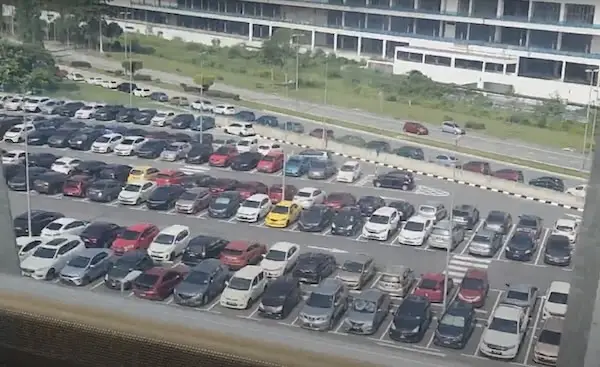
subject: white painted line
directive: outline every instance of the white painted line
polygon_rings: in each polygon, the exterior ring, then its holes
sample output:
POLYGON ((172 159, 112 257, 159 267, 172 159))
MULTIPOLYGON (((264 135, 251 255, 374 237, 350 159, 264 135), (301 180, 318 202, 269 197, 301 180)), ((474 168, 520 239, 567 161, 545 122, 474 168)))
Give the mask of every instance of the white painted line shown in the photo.
POLYGON ((217 298, 206 308, 206 311, 211 311, 219 304, 220 300, 221 299, 217 298))
POLYGON ((246 316, 246 318, 250 319, 254 318, 254 317, 259 311, 259 305, 257 304, 255 308, 250 314, 251 315, 246 316))
POLYGON ((167 305, 171 304, 172 302, 173 304, 174 299, 173 295, 172 297, 171 295, 170 297, 166 302, 167 305))
POLYGON ((539 264, 543 254, 545 247, 547 241, 551 231, 549 228, 546 228, 541 238, 540 239, 540 245, 537 250, 537 255, 535 259, 534 264, 539 265, 546 265, 544 264, 539 264))
POLYGON ((391 327, 394 321, 394 317, 392 316, 391 320, 385 329, 385 330, 382 334, 378 339, 379 341, 383 341, 388 334, 391 327))
POLYGON ((536 339, 536 335, 535 334, 539 323, 543 315, 543 311, 542 309, 544 301, 543 299, 538 302, 539 306, 537 308, 537 313, 533 326, 531 330, 531 335, 527 344, 527 347, 524 361, 527 363, 529 359, 533 345, 536 339))
POLYGON ((344 324, 344 320, 346 320, 342 317, 337 328, 332 332, 335 334, 344 335, 348 335, 347 333, 341 332, 340 331, 344 324))
MULTIPOLYGON (((434 328, 434 332, 431 336, 426 346, 426 348, 430 348, 434 341, 435 335, 435 330, 434 328)), ((432 326, 430 325, 429 327, 431 328, 432 326)), ((437 328, 437 323, 436 326, 437 328)))
POLYGON ((389 347, 402 350, 420 353, 441 357, 445 357, 447 355, 444 353, 426 350, 424 349, 420 349, 393 344, 390 342, 377 342, 376 344, 380 346, 389 347))
POLYGON ((473 232, 469 238, 467 240, 463 249, 461 250, 460 255, 464 255, 468 250, 470 245, 478 231, 479 231, 485 222, 484 220, 479 220, 479 221, 475 227, 474 226, 473 232))
POLYGON ((467 255, 453 255, 452 259, 455 259, 463 261, 467 261, 470 263, 477 262, 475 263, 480 263, 489 264, 493 261, 492 259, 482 258, 478 258, 473 256, 467 255))
POLYGON ((99 287, 105 283, 103 282, 105 281, 101 280, 99 282, 91 287, 90 286, 90 290, 93 290, 99 287))
POLYGON ((331 228, 326 229, 323 233, 322 231, 321 235, 326 236, 330 234, 331 234, 331 228))
POLYGON ((498 260, 502 257, 509 242, 514 234, 516 230, 516 224, 513 224, 506 237, 504 241, 503 245, 499 250, 496 256, 494 256, 494 259, 498 260))
MULTIPOLYGON (((490 312, 490 318, 492 317, 494 313, 500 302, 503 291, 500 291, 498 295, 490 312)), ((476 348, 472 356, 479 357, 480 345, 482 342, 485 333, 482 333, 482 334, 476 348)))

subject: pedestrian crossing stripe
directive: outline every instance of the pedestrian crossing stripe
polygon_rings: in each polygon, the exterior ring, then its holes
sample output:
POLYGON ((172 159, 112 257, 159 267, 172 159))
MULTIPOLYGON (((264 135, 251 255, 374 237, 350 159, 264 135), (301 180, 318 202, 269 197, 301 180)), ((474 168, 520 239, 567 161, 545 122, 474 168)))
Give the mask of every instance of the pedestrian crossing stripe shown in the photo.
POLYGON ((203 173, 211 170, 210 169, 210 168, 202 166, 196 166, 186 165, 179 169, 179 170, 186 174, 190 175, 192 174, 199 173, 203 173))
POLYGON ((461 283, 468 270, 474 268, 484 270, 488 268, 492 261, 492 259, 483 259, 465 255, 453 255, 450 260, 447 269, 443 273, 448 275, 456 283, 461 283))

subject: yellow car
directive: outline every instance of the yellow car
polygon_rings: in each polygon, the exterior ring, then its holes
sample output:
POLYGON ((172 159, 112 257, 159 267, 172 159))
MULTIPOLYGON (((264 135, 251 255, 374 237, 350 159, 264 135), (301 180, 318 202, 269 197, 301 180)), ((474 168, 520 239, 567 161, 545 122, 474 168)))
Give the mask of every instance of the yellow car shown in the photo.
POLYGON ((276 228, 284 228, 289 226, 289 225, 297 220, 302 210, 299 205, 292 202, 293 201, 285 200, 280 202, 270 211, 266 217, 265 221, 265 225, 269 227, 276 228))
POLYGON ((158 169, 153 167, 147 166, 138 166, 131 169, 128 177, 127 182, 130 183, 138 181, 150 181, 159 171, 158 169))

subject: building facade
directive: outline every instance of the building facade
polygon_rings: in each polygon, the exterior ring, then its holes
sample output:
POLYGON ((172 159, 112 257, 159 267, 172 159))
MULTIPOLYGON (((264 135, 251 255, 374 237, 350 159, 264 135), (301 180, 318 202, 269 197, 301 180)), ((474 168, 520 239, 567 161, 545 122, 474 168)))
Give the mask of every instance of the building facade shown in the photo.
POLYGON ((578 103, 588 103, 591 89, 597 85, 600 62, 600 3, 594 0, 533 1, 519 0, 205 0, 114 0, 109 4, 119 8, 124 21, 139 32, 164 35, 190 33, 182 39, 193 41, 203 37, 223 37, 239 43, 259 44, 280 28, 292 29, 299 42, 311 48, 329 49, 346 56, 369 59, 386 60, 393 64, 394 74, 417 69, 437 81, 485 87, 492 84, 503 86, 517 93, 539 97, 557 96, 578 103), (192 36, 200 32, 211 36, 192 36))

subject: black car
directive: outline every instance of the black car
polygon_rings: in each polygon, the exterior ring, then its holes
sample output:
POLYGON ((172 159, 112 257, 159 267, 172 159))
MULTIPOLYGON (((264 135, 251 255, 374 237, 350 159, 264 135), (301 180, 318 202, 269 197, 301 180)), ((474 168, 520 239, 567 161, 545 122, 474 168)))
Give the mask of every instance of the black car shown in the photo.
POLYGON ((221 218, 219 219, 229 218, 236 214, 237 211, 242 202, 244 201, 240 193, 236 191, 226 191, 223 192, 213 199, 209 205, 208 212, 209 216, 213 218, 221 218))
POLYGON ((320 232, 329 227, 330 227, 335 215, 335 211, 331 208, 325 205, 314 205, 309 208, 302 211, 298 223, 298 230, 305 232, 320 232))
POLYGON ((456 301, 450 305, 438 322, 433 341, 435 345, 448 348, 463 349, 467 344, 477 325, 477 319, 475 310, 472 304, 456 301))
POLYGON ((216 127, 216 123, 214 118, 210 116, 206 116, 200 115, 193 121, 189 127, 191 130, 198 131, 206 131, 212 129, 216 127))
POLYGON ((93 130, 85 131, 74 135, 68 140, 69 148, 76 150, 82 150, 86 151, 91 149, 91 145, 93 144, 96 139, 103 135, 104 135, 104 131, 97 129, 91 129, 93 130))
POLYGON ((100 172, 107 164, 103 161, 91 160, 87 160, 79 163, 74 170, 73 174, 78 174, 76 175, 82 174, 97 177, 100 172))
POLYGON ((218 259, 222 251, 227 245, 229 241, 221 238, 201 235, 199 235, 191 239, 182 257, 182 262, 186 265, 192 267, 206 259, 213 258, 218 259))
POLYGON ((400 221, 405 221, 407 220, 414 215, 416 210, 414 206, 415 205, 413 205, 407 201, 399 200, 395 201, 393 201, 387 204, 387 206, 394 208, 398 211, 398 213, 400 216, 400 221))
POLYGON ((217 259, 211 259, 202 262, 192 268, 182 281, 177 285, 173 292, 173 299, 175 303, 182 306, 195 307, 206 305, 219 296, 227 285, 232 274, 227 266, 223 264, 217 259))
POLYGON ((33 183, 33 189, 39 193, 44 194, 53 195, 57 194, 62 193, 64 183, 65 183, 68 178, 65 174, 52 171, 45 172, 47 173, 39 175, 33 183))
POLYGON ((188 129, 195 119, 194 115, 190 114, 179 114, 173 118, 170 125, 172 129, 188 129))
POLYGON ((84 242, 87 248, 110 248, 113 242, 117 237, 119 233, 123 230, 122 227, 116 224, 107 222, 92 222, 81 232, 80 236, 84 242))
POLYGON ((13 177, 25 172, 25 166, 21 164, 10 164, 8 165, 3 165, 3 171, 6 184, 13 177))
MULTIPOLYGON (((31 223, 31 236, 40 236, 42 229, 55 220, 65 216, 61 213, 35 209, 30 211, 31 223)), ((26 212, 15 217, 13 221, 14 230, 17 237, 29 235, 28 218, 28 213, 26 212)))
POLYGON ((357 205, 360 211, 363 216, 370 216, 378 209, 387 205, 383 198, 376 196, 363 196, 358 200, 357 205))
POLYGON ((538 216, 534 215, 519 215, 519 220, 516 225, 516 232, 523 232, 531 234, 536 240, 540 238, 543 231, 543 219, 538 216))
POLYGON ((255 120, 257 124, 272 127, 278 127, 279 125, 278 119, 276 116, 268 115, 264 115, 255 120))
POLYGON ((167 102, 169 99, 168 95, 166 93, 162 92, 152 92, 150 96, 150 100, 154 101, 163 102, 167 102))
POLYGON ((202 164, 208 162, 209 157, 214 152, 212 145, 208 144, 194 144, 191 149, 188 153, 186 159, 185 158, 186 163, 195 164, 202 164))
POLYGON ((317 284, 321 282, 321 280, 326 278, 333 274, 337 267, 336 259, 333 255, 325 253, 308 252, 300 255, 296 264, 292 272, 292 276, 303 283, 313 284, 317 284))
POLYGON ((277 319, 285 319, 298 304, 302 299, 302 294, 301 285, 297 278, 290 277, 281 277, 269 284, 269 285, 263 294, 258 309, 259 315, 266 318, 277 319))
POLYGON ((194 140, 194 138, 188 134, 179 132, 180 133, 175 133, 171 135, 170 134, 169 140, 173 142, 193 142, 194 140))
POLYGON ((28 174, 24 171, 12 177, 8 180, 7 184, 10 189, 14 191, 27 191, 27 188, 31 189, 35 180, 42 175, 50 171, 48 168, 33 166, 35 167, 29 167, 28 174), (27 178, 30 180, 28 184, 27 178))
POLYGON ((87 190, 87 198, 92 201, 97 202, 111 202, 117 199, 119 194, 122 189, 122 183, 116 180, 108 179, 100 179, 90 184, 87 190))
POLYGON ((132 167, 128 165, 118 164, 108 164, 104 165, 98 174, 98 178, 105 179, 110 179, 115 180, 123 184, 127 181, 130 172, 132 167))
POLYGON ((50 136, 47 141, 47 145, 54 148, 67 148, 69 145, 69 141, 71 138, 79 133, 77 129, 66 129, 62 128, 64 129, 60 129, 50 136))
POLYGON ((404 191, 412 190, 416 187, 413 173, 407 171, 399 170, 394 170, 389 172, 377 175, 372 184, 376 187, 389 188, 396 189, 400 189, 404 191))
POLYGON ((230 166, 232 170, 239 171, 249 171, 256 168, 258 164, 262 158, 261 154, 257 152, 244 152, 231 159, 231 163, 230 166))
POLYGON ((242 110, 232 116, 235 120, 239 121, 248 122, 252 122, 256 120, 256 116, 254 112, 246 110, 242 110))
POLYGON ((59 157, 53 154, 49 153, 30 153, 28 159, 29 166, 42 167, 46 168, 50 168, 52 165, 59 157))
POLYGON ((187 189, 190 189, 199 187, 208 188, 216 179, 209 175, 205 174, 198 173, 196 174, 186 175, 181 178, 180 185, 187 189))
POLYGON ((140 110, 135 116, 133 122, 134 124, 139 125, 150 125, 151 123, 152 118, 157 114, 157 111, 153 109, 143 109, 145 110, 140 110))
POLYGON ((503 235, 507 235, 511 229, 513 221, 510 213, 505 212, 496 210, 491 210, 486 218, 484 223, 484 227, 492 230, 503 235))
POLYGON ((529 181, 529 185, 537 187, 544 188, 560 192, 564 192, 565 188, 564 181, 560 178, 549 176, 544 176, 533 179, 529 181))
POLYGON ((116 89, 117 90, 121 92, 127 93, 131 93, 135 90, 139 88, 138 87, 135 83, 124 82, 124 83, 119 84, 116 89))
POLYGON ((394 314, 391 328, 389 330, 389 337, 393 340, 403 342, 416 343, 422 340, 432 321, 433 317, 433 313, 431 304, 428 297, 413 295, 406 296, 394 314))
POLYGON ((174 207, 176 202, 186 189, 179 185, 171 185, 165 186, 157 187, 152 193, 147 200, 146 203, 147 208, 153 210, 168 210, 174 207))
POLYGON ((480 212, 475 206, 466 204, 456 205, 452 210, 452 220, 459 225, 463 226, 465 229, 470 230, 474 229, 479 222, 480 218, 480 212))
POLYGON ((388 153, 392 150, 390 145, 388 142, 384 141, 377 140, 375 141, 369 141, 364 148, 374 150, 378 152, 388 153))
POLYGON ((28 145, 35 146, 40 146, 48 144, 48 139, 56 133, 56 129, 42 129, 38 130, 32 132, 27 135, 27 141, 28 145))
POLYGON ((551 265, 563 266, 567 266, 571 264, 572 254, 573 248, 568 237, 560 235, 550 235, 547 240, 545 247, 544 254, 544 263, 551 265))
POLYGON ((56 108, 55 110, 58 115, 68 117, 74 117, 75 113, 80 109, 85 106, 85 103, 81 102, 68 102, 70 103, 65 103, 65 104, 56 108))
POLYGON ((527 261, 532 259, 536 251, 537 247, 537 241, 532 233, 524 232, 515 232, 509 241, 507 245, 505 250, 505 254, 506 258, 514 260, 523 261, 527 261))
POLYGON ((158 158, 162 152, 169 144, 166 140, 149 140, 140 146, 138 150, 136 151, 136 155, 141 158, 152 159, 158 158))
POLYGON ((135 250, 133 251, 129 251, 118 258, 106 274, 104 284, 107 287, 111 289, 122 290, 130 290, 132 287, 132 283, 134 278, 130 280, 124 280, 131 273, 135 271, 143 272, 155 266, 155 265, 152 259, 148 254, 146 250, 135 250))
POLYGON ((100 121, 111 121, 115 120, 117 115, 124 107, 119 105, 108 105, 99 109, 94 113, 92 117, 97 120, 100 121))
POLYGON ((337 214, 334 218, 331 224, 331 235, 353 236, 363 228, 364 220, 358 207, 343 207, 337 214))
POLYGON ((128 123, 133 122, 136 116, 139 112, 139 108, 122 108, 117 114, 115 119, 117 122, 124 123, 128 123))
POLYGON ((392 150, 391 153, 402 157, 418 160, 424 160, 425 158, 424 152, 421 148, 417 147, 409 146, 403 146, 392 150))

